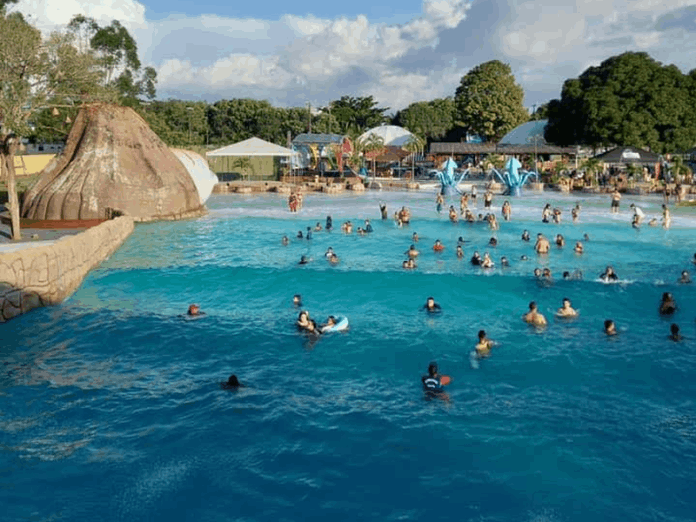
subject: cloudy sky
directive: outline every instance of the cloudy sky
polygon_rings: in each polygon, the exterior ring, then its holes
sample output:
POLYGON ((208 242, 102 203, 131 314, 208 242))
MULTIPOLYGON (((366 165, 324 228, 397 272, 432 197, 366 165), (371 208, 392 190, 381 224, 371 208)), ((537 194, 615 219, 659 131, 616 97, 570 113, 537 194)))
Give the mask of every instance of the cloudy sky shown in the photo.
POLYGON ((362 0, 348 2, 253 0, 249 1, 205 0, 21 0, 17 8, 44 30, 59 29, 78 13, 95 18, 104 26, 117 18, 136 37, 142 62, 158 69, 158 97, 214 101, 225 98, 252 97, 284 106, 320 105, 344 95, 373 95, 382 105, 397 110, 413 102, 453 95, 462 75, 481 62, 497 58, 509 64, 526 93, 525 104, 529 107, 559 96, 563 81, 608 57, 628 50, 645 51, 662 63, 674 63, 686 72, 696 66, 696 0, 401 0, 396 8, 385 2, 362 0))

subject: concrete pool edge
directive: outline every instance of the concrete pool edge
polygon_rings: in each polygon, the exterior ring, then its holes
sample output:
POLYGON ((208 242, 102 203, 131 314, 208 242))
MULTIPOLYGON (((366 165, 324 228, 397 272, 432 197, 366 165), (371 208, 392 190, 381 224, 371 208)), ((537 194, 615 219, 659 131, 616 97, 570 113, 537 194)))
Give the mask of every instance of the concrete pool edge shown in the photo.
POLYGON ((98 225, 76 235, 66 236, 49 244, 31 244, 24 248, 12 252, 0 253, 0 323, 38 307, 56 304, 70 296, 79 286, 86 275, 118 249, 134 230, 134 221, 132 217, 122 216, 98 225))

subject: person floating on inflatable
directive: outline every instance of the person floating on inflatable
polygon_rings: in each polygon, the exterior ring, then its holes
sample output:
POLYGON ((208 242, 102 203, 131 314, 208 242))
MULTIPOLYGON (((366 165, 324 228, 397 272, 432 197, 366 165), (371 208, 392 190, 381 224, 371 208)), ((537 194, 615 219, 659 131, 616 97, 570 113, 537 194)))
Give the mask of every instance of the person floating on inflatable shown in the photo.
POLYGON ((439 239, 437 239, 434 244, 433 249, 436 252, 440 252, 444 250, 444 246, 439 239))
POLYGON ((438 372, 438 366, 436 362, 430 362, 428 369, 428 375, 422 376, 422 382, 425 393, 434 394, 442 393, 444 390, 444 386, 451 384, 451 378, 446 375, 440 375, 438 372))

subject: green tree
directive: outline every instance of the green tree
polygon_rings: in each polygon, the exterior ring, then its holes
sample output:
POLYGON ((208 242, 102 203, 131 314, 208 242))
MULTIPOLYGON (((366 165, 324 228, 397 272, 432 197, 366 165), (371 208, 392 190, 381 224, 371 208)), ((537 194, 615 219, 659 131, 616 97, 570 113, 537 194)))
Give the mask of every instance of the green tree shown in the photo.
POLYGON ((460 84, 456 91, 455 100, 457 119, 456 123, 470 132, 481 136, 490 141, 497 141, 511 130, 529 119, 528 113, 523 106, 524 91, 516 82, 509 65, 503 63, 497 60, 493 60, 479 65, 462 77, 460 84))
POLYGON ((394 119, 394 123, 407 129, 413 133, 423 137, 427 140, 442 139, 455 126, 455 107, 454 100, 448 97, 425 102, 417 102, 410 105, 397 113, 394 119))
POLYGON ((534 121, 543 120, 548 118, 548 108, 549 104, 548 102, 538 106, 530 116, 530 121, 534 121))
POLYGON ((404 149, 411 153, 411 179, 413 180, 415 177, 415 154, 422 152, 427 142, 415 134, 410 136, 408 140, 404 145, 404 149))
POLYGON ((360 97, 343 96, 339 100, 331 102, 332 114, 339 127, 335 131, 346 135, 352 130, 359 134, 369 129, 391 120, 385 114, 390 108, 381 108, 377 107, 378 103, 374 100, 372 96, 360 97))
POLYGON ((696 100, 693 91, 693 79, 685 75, 674 65, 664 66, 645 53, 628 52, 607 59, 598 66, 589 68, 576 79, 569 79, 564 84, 560 99, 549 102, 549 124, 546 130, 546 140, 563 145, 584 144, 594 147, 611 145, 647 147, 654 151, 663 153, 689 149, 696 141, 696 118, 691 108, 696 100))
POLYGON ((39 30, 27 23, 19 12, 4 16, 0 15, 0 117, 0 174, 8 178, 9 206, 12 222, 12 239, 20 239, 19 204, 16 190, 14 158, 22 137, 31 134, 31 119, 49 104, 53 104, 58 113, 55 101, 66 100, 72 105, 107 97, 108 93, 98 88, 99 79, 93 58, 90 54, 80 53, 72 44, 72 36, 54 33, 44 40, 39 30))

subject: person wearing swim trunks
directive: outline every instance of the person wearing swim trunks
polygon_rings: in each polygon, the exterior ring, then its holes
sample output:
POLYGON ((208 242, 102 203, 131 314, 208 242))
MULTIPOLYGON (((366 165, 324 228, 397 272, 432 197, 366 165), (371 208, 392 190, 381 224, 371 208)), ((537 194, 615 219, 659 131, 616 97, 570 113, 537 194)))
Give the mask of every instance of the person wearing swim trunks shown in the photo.
POLYGON ((529 311, 523 316, 523 320, 529 324, 536 326, 545 326, 547 323, 546 319, 538 310, 536 302, 533 301, 529 303, 529 311))
POLYGON ((438 366, 436 362, 430 362, 428 369, 428 374, 422 377, 422 384, 425 392, 433 394, 443 393, 445 386, 451 383, 451 378, 446 375, 440 375, 438 371, 438 366))
POLYGON ((616 326, 613 320, 607 319, 604 323, 604 331, 607 336, 613 336, 618 334, 617 329, 616 331, 616 326))
POLYGON ((613 193, 612 191, 611 200, 611 213, 618 213, 619 211, 619 203, 622 197, 618 190, 618 187, 615 187, 613 193))
POLYGON ((429 313, 437 313, 441 312, 441 306, 435 302, 433 297, 428 297, 426 301, 426 303, 423 308, 429 313))
POLYGON ((493 194, 491 190, 487 190, 485 194, 484 195, 484 208, 487 209, 491 208, 493 198, 493 194))
POLYGON ((557 315, 560 317, 578 317, 578 312, 572 308, 571 302, 566 296, 562 301, 562 307, 557 310, 557 315))
POLYGON ((475 347, 477 357, 487 357, 490 353, 491 348, 497 343, 487 337, 485 330, 480 330, 478 333, 478 342, 475 347))

